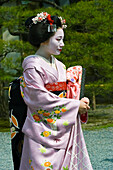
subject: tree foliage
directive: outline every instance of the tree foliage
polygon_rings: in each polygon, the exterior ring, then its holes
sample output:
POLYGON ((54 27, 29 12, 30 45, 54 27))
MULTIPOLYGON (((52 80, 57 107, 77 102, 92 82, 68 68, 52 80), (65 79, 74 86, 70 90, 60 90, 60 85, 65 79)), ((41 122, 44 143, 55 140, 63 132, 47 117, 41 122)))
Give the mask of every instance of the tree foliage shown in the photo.
POLYGON ((89 92, 92 88, 98 96, 99 92, 104 93, 104 90, 111 92, 113 81, 112 79, 113 75, 113 21, 112 23, 113 17, 113 3, 109 0, 94 0, 90 1, 81 1, 77 3, 74 3, 70 5, 62 7, 64 11, 54 8, 50 7, 46 8, 38 8, 31 9, 29 5, 25 5, 6 7, 4 6, 0 7, 0 17, 1 15, 0 21, 3 30, 8 29, 11 35, 15 36, 19 35, 19 40, 6 42, 2 40, 2 36, 1 35, 0 46, 1 68, 0 75, 2 80, 6 80, 8 81, 17 76, 22 75, 22 69, 21 64, 23 60, 27 55, 34 54, 36 50, 27 42, 27 37, 28 31, 24 25, 25 20, 30 16, 35 15, 40 12, 46 11, 52 15, 62 16, 66 19, 68 27, 65 31, 65 46, 63 50, 61 55, 56 57, 59 59, 68 67, 76 65, 81 65, 86 68, 86 84, 90 85, 89 92), (19 57, 15 58, 6 56, 7 52, 15 52, 19 53, 19 57), (100 84, 105 84, 103 92, 100 84))

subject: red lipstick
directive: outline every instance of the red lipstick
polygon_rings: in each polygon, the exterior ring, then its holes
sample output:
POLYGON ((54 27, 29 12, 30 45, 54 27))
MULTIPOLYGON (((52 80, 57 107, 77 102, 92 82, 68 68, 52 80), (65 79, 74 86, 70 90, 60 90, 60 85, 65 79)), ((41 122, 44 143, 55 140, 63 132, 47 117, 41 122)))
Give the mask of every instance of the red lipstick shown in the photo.
POLYGON ((60 53, 62 50, 63 49, 59 49, 60 53))

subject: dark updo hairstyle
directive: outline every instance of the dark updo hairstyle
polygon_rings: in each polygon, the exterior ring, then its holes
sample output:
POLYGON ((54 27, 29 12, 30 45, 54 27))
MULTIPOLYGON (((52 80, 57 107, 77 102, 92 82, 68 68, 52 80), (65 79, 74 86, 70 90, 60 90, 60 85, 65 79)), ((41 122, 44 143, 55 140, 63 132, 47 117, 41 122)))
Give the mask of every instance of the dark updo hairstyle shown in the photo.
MULTIPOLYGON (((34 24, 32 20, 32 19, 37 16, 33 16, 29 18, 28 18, 25 23, 26 28, 29 28, 29 32, 28 39, 31 44, 32 45, 38 48, 42 42, 44 42, 48 40, 49 40, 49 38, 53 36, 55 33, 51 31, 49 33, 48 30, 48 25, 50 25, 48 20, 47 19, 40 21, 42 22, 37 22, 37 24, 34 24)), ((51 19, 54 20, 54 23, 52 23, 56 25, 56 29, 63 27, 62 26, 61 21, 58 16, 51 16, 51 19)))

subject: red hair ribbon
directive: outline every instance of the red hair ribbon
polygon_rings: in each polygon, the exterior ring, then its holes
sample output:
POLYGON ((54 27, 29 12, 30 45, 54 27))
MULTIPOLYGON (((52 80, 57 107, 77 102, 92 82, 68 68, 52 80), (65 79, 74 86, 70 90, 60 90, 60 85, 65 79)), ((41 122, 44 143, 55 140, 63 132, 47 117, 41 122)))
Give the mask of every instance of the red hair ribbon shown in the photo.
POLYGON ((49 20, 50 25, 53 25, 54 21, 54 20, 51 19, 51 15, 49 14, 47 17, 48 22, 49 20))

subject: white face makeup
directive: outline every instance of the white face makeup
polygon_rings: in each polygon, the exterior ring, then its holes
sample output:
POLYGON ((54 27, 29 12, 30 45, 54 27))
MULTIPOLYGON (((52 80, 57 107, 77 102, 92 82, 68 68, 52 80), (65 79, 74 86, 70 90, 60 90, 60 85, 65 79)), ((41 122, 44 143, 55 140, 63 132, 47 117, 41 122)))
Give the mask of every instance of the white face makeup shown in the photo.
POLYGON ((64 40, 64 33, 63 29, 59 28, 55 34, 55 35, 50 38, 48 44, 46 46, 46 50, 48 51, 45 51, 49 54, 47 55, 53 55, 51 54, 55 55, 59 55, 61 52, 64 45, 63 38, 64 40))

